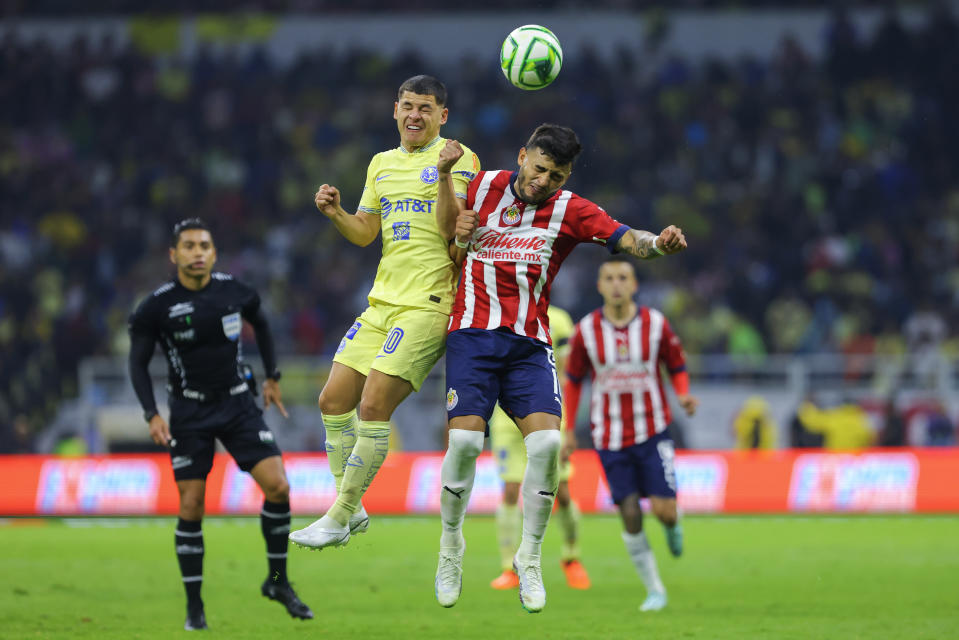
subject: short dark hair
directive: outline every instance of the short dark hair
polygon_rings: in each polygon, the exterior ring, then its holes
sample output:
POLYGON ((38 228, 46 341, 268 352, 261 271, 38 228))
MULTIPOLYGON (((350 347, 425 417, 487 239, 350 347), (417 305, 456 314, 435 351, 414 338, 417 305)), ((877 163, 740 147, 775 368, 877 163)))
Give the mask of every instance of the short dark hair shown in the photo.
POLYGON ((632 267, 635 273, 635 265, 634 261, 625 255, 621 254, 614 254, 609 256, 604 260, 603 265, 608 264, 625 263, 632 267))
POLYGON ((196 229, 205 230, 210 232, 210 228, 203 220, 198 217, 182 219, 174 225, 171 240, 171 247, 175 248, 178 244, 182 232, 189 230, 196 229))
POLYGON ((436 101, 439 106, 445 106, 447 99, 447 90, 444 84, 434 77, 427 75, 418 75, 410 78, 403 82, 398 89, 397 100, 401 99, 403 93, 408 91, 415 94, 424 95, 430 95, 434 96, 436 101))
POLYGON ((537 127, 526 144, 526 149, 538 148, 558 165, 572 165, 579 154, 582 150, 582 146, 575 132, 570 128, 554 124, 544 123, 537 127))

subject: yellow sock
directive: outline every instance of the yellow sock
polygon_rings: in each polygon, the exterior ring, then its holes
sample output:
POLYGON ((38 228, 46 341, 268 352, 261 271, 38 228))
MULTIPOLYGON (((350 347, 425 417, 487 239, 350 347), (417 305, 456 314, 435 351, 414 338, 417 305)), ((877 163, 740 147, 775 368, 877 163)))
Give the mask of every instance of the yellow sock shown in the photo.
POLYGON ((325 446, 330 470, 334 478, 336 488, 339 493, 346 464, 356 443, 356 412, 352 411, 346 414, 338 415, 331 415, 321 414, 326 434, 325 446))
POLYGON ((518 505, 508 505, 502 502, 498 505, 495 515, 498 545, 501 558, 501 569, 506 570, 511 570, 514 555, 518 547, 518 541, 520 529, 520 514, 518 505))
POLYGON ((359 507, 362 497, 385 460, 389 446, 390 421, 370 421, 356 420, 357 439, 346 465, 337 500, 326 514, 344 526, 348 523, 350 517, 359 507))
POLYGON ((575 502, 571 501, 568 507, 558 506, 556 514, 560 522, 563 533, 563 540, 561 544, 561 561, 575 560, 579 558, 578 537, 578 533, 580 517, 580 512, 575 502))

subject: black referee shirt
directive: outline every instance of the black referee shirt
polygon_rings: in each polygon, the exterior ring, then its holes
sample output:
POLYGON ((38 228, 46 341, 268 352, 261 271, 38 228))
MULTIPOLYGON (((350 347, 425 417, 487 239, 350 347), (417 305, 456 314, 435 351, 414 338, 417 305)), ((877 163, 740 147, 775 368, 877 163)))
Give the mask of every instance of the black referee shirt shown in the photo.
POLYGON ((198 291, 187 289, 176 279, 166 283, 141 302, 129 319, 131 342, 129 366, 134 389, 145 411, 156 411, 156 405, 148 369, 156 343, 160 343, 168 363, 169 385, 173 393, 194 397, 198 394, 208 398, 226 394, 244 381, 240 369, 242 350, 240 338, 243 320, 248 321, 253 327, 266 372, 271 374, 276 368, 275 351, 267 320, 262 310, 259 295, 254 289, 233 279, 229 274, 213 271, 209 285, 198 291))

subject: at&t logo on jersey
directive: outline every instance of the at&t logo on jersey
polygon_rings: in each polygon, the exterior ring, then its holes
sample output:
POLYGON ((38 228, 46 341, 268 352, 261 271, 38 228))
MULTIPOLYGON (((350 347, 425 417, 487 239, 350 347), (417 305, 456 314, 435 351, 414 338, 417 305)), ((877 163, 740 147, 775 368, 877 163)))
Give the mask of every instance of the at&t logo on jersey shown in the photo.
POLYGON ((427 184, 432 184, 436 182, 438 178, 438 171, 436 166, 430 166, 423 169, 420 176, 421 181, 427 184))
POLYGON ((518 207, 514 204, 504 210, 501 215, 502 225, 508 226, 517 224, 521 218, 521 213, 518 207))

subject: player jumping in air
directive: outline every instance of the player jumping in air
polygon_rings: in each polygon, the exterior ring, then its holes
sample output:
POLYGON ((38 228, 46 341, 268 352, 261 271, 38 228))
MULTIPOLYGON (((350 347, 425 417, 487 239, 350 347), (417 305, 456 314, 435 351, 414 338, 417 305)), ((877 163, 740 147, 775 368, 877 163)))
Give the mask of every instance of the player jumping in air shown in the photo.
POLYGON ((666 431, 671 418, 660 374, 660 363, 668 370, 681 407, 692 416, 699 401, 690 394, 684 355, 680 341, 661 312, 655 309, 637 306, 633 299, 638 287, 632 263, 614 257, 600 268, 597 286, 605 304, 579 322, 571 341, 564 394, 570 416, 577 412, 583 380, 590 377, 592 390, 590 410, 593 443, 599 454, 613 499, 621 515, 625 531, 622 536, 628 552, 647 590, 647 597, 640 607, 642 611, 663 609, 667 603, 666 590, 659 576, 656 562, 642 527, 641 496, 649 496, 652 511, 665 527, 668 546, 674 556, 681 556, 683 545, 682 529, 678 521, 673 442, 666 431))
POLYGON ((465 203, 467 185, 479 169, 477 156, 457 143, 440 137, 439 133, 448 116, 446 86, 431 76, 415 76, 401 84, 393 111, 400 135, 400 147, 374 155, 368 169, 365 187, 355 216, 347 213, 340 204, 340 193, 335 187, 323 184, 315 195, 315 205, 349 241, 361 246, 369 245, 382 230, 382 255, 367 307, 347 331, 336 352, 329 377, 318 399, 327 436, 326 451, 339 496, 325 515, 307 527, 289 534, 294 543, 316 549, 347 544, 351 535, 367 530, 369 519, 360 501, 387 456, 391 414, 410 393, 417 390, 443 352, 456 275, 448 241, 454 236, 458 213, 465 203), (455 152, 457 161, 440 165, 441 158, 455 152))
POLYGON ((522 485, 523 507, 523 536, 512 565, 519 578, 519 600, 530 613, 544 609, 546 598, 540 565, 541 544, 557 491, 562 403, 547 317, 551 284, 563 260, 579 242, 591 242, 644 259, 675 253, 687 247, 681 230, 671 225, 658 234, 633 230, 611 218, 601 207, 562 188, 582 147, 572 129, 546 123, 536 129, 518 156, 519 171, 481 171, 469 185, 465 210, 459 217, 472 217, 477 227, 471 234, 456 234, 456 246, 466 253, 450 324, 446 361, 449 444, 441 470, 442 535, 435 584, 436 599, 444 608, 455 605, 462 588, 462 560, 465 550, 462 526, 474 479, 476 459, 483 447, 484 431, 497 401, 513 416, 524 437, 528 460, 522 485))
MULTIPOLYGON (((491 582, 491 588, 503 590, 519 587, 519 576, 513 571, 512 562, 519 543, 520 524, 518 501, 527 461, 524 439, 517 426, 498 405, 489 423, 490 445, 503 486, 502 498, 495 514, 498 544, 501 558, 501 574, 491 582)), ((563 542, 561 547, 560 562, 568 585, 575 589, 588 589, 590 585, 588 573, 580 561, 578 539, 580 513, 570 494, 568 481, 572 474, 572 467, 569 457, 575 446, 572 438, 573 446, 565 446, 561 450, 556 514, 561 524, 563 542)), ((562 379, 569 342, 574 326, 572 319, 567 312, 551 304, 548 309, 550 332, 553 341, 557 370, 562 379)), ((561 432, 565 432, 569 420, 561 420, 561 432)))

